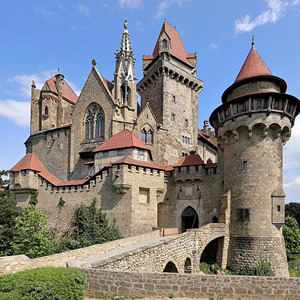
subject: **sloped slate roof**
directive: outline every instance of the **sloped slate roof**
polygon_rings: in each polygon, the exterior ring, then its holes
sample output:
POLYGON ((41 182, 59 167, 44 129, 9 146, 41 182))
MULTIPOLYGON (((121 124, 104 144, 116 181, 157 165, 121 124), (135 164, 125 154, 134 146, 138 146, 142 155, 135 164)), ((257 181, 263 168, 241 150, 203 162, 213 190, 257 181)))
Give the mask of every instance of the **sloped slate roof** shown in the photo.
POLYGON ((130 131, 126 129, 116 134, 97 148, 92 152, 96 152, 105 151, 109 150, 127 148, 137 148, 144 149, 150 151, 152 151, 145 144, 130 131))

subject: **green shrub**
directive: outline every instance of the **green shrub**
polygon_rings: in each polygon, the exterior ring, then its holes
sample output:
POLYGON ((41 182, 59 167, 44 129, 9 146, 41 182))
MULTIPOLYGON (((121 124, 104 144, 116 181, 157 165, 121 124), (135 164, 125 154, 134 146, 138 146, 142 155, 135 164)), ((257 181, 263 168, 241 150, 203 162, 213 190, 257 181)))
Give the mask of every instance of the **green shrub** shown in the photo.
MULTIPOLYGON (((101 209, 99 210, 96 209, 96 199, 93 199, 90 206, 82 205, 76 210, 71 223, 71 234, 68 241, 66 240, 68 244, 67 247, 70 249, 74 249, 91 246, 91 245, 98 244, 122 238, 122 236, 116 224, 116 220, 114 219, 110 222, 107 216, 101 209)), ((66 248, 66 242, 62 243, 62 248, 66 248)))
POLYGON ((45 268, 40 268, 23 271, 13 274, 4 275, 0 277, 0 300, 17 300, 21 299, 26 300, 31 300, 54 299, 61 300, 70 299, 75 300, 83 299, 84 293, 85 274, 79 270, 68 268, 63 268, 43 267, 45 268))
POLYGON ((250 265, 245 265, 241 267, 232 269, 233 274, 237 275, 254 276, 275 276, 275 274, 273 270, 272 269, 270 262, 266 260, 261 260, 256 266, 252 267, 248 266, 250 265))

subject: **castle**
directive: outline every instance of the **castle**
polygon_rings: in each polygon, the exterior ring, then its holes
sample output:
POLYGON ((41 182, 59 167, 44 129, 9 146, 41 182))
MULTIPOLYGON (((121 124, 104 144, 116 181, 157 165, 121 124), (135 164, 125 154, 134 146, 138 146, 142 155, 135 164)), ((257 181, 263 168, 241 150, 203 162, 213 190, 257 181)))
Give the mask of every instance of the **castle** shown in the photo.
POLYGON ((284 223, 284 193, 282 187, 282 147, 289 138, 294 121, 300 109, 299 99, 285 93, 287 86, 284 80, 272 74, 255 49, 254 42, 244 63, 233 84, 224 91, 221 105, 211 113, 210 122, 215 131, 211 131, 206 120, 203 129, 198 130, 198 96, 204 83, 196 77, 197 53, 187 53, 175 27, 164 22, 151 55, 143 55, 143 79, 135 84, 135 58, 131 48, 127 22, 125 20, 120 49, 115 54, 114 81, 110 82, 101 75, 93 58, 90 73, 78 98, 60 73, 47 80, 41 90, 37 89, 33 81, 31 88, 31 116, 30 135, 26 142, 26 154, 10 171, 10 189, 15 193, 19 206, 27 207, 32 191, 38 191, 37 209, 47 213, 49 224, 61 230, 66 229, 76 208, 82 203, 88 205, 96 197, 98 207, 105 211, 110 219, 115 218, 123 235, 128 236, 151 231, 154 227, 179 228, 180 232, 212 223, 225 223, 228 229, 229 243, 227 265, 254 265, 262 259, 269 259, 277 275, 288 276, 284 242, 280 229, 284 223), (140 105, 137 101, 136 90, 141 98, 140 105))

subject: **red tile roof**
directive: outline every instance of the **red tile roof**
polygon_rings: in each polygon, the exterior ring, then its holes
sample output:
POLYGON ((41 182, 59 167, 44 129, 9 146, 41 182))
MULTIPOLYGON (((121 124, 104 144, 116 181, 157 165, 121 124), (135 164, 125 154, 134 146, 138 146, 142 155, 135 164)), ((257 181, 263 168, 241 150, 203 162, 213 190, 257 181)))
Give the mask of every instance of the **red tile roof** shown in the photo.
POLYGON ((113 91, 112 90, 114 86, 111 82, 101 75, 100 75, 102 80, 106 86, 109 90, 109 91, 113 91))
POLYGON ((195 155, 191 155, 183 156, 177 163, 172 166, 174 167, 188 166, 197 165, 203 165, 204 163, 200 156, 197 154, 193 154, 195 155))
POLYGON ((84 180, 62 181, 56 177, 47 170, 41 162, 35 153, 27 153, 16 165, 9 170, 9 171, 14 172, 16 172, 24 170, 30 170, 37 171, 40 176, 52 184, 56 186, 62 186, 79 185, 83 184, 87 181, 85 180, 84 180))
POLYGON ((161 170, 163 170, 165 169, 161 166, 157 164, 150 160, 149 161, 137 160, 136 160, 129 156, 125 156, 120 159, 114 162, 109 163, 112 165, 117 164, 123 164, 121 163, 132 165, 144 167, 161 170))
MULTIPOLYGON (((66 99, 75 104, 77 101, 78 97, 71 88, 65 80, 63 80, 62 89, 62 96, 66 99)), ((54 93, 58 94, 58 92, 56 86, 56 75, 54 75, 54 76, 47 80, 47 82, 51 89, 54 93)))
POLYGON ((187 58, 194 58, 196 55, 196 53, 192 53, 188 54, 185 49, 183 44, 175 27, 172 26, 166 22, 164 22, 162 27, 157 41, 153 51, 152 55, 145 55, 144 54, 143 59, 153 59, 157 57, 159 53, 159 40, 162 34, 166 33, 170 39, 170 54, 187 64, 187 65, 192 66, 190 62, 189 62, 187 58))
POLYGON ((215 149, 217 149, 217 145, 216 145, 214 140, 210 138, 210 136, 205 134, 202 130, 198 129, 198 137, 204 141, 210 146, 215 149))
POLYGON ((273 75, 262 59, 254 47, 252 47, 246 59, 245 60, 243 65, 234 82, 236 83, 237 82, 244 79, 257 76, 266 75, 273 75))
POLYGON ((129 148, 138 148, 147 150, 151 151, 145 144, 130 131, 127 129, 116 134, 93 151, 93 152, 97 152, 116 149, 129 148))

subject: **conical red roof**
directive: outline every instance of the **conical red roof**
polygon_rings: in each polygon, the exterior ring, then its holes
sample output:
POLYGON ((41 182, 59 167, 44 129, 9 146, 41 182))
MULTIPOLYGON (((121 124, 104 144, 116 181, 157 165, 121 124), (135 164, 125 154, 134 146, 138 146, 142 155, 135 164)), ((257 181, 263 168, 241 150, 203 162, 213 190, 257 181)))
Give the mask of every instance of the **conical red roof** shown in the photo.
POLYGON ((246 59, 245 60, 243 65, 234 82, 235 83, 244 79, 257 76, 266 75, 273 75, 262 59, 254 47, 252 47, 246 59))
POLYGON ((127 129, 116 134, 93 151, 93 152, 97 152, 109 150, 127 148, 131 148, 131 147, 143 149, 151 151, 145 144, 130 131, 127 129))

